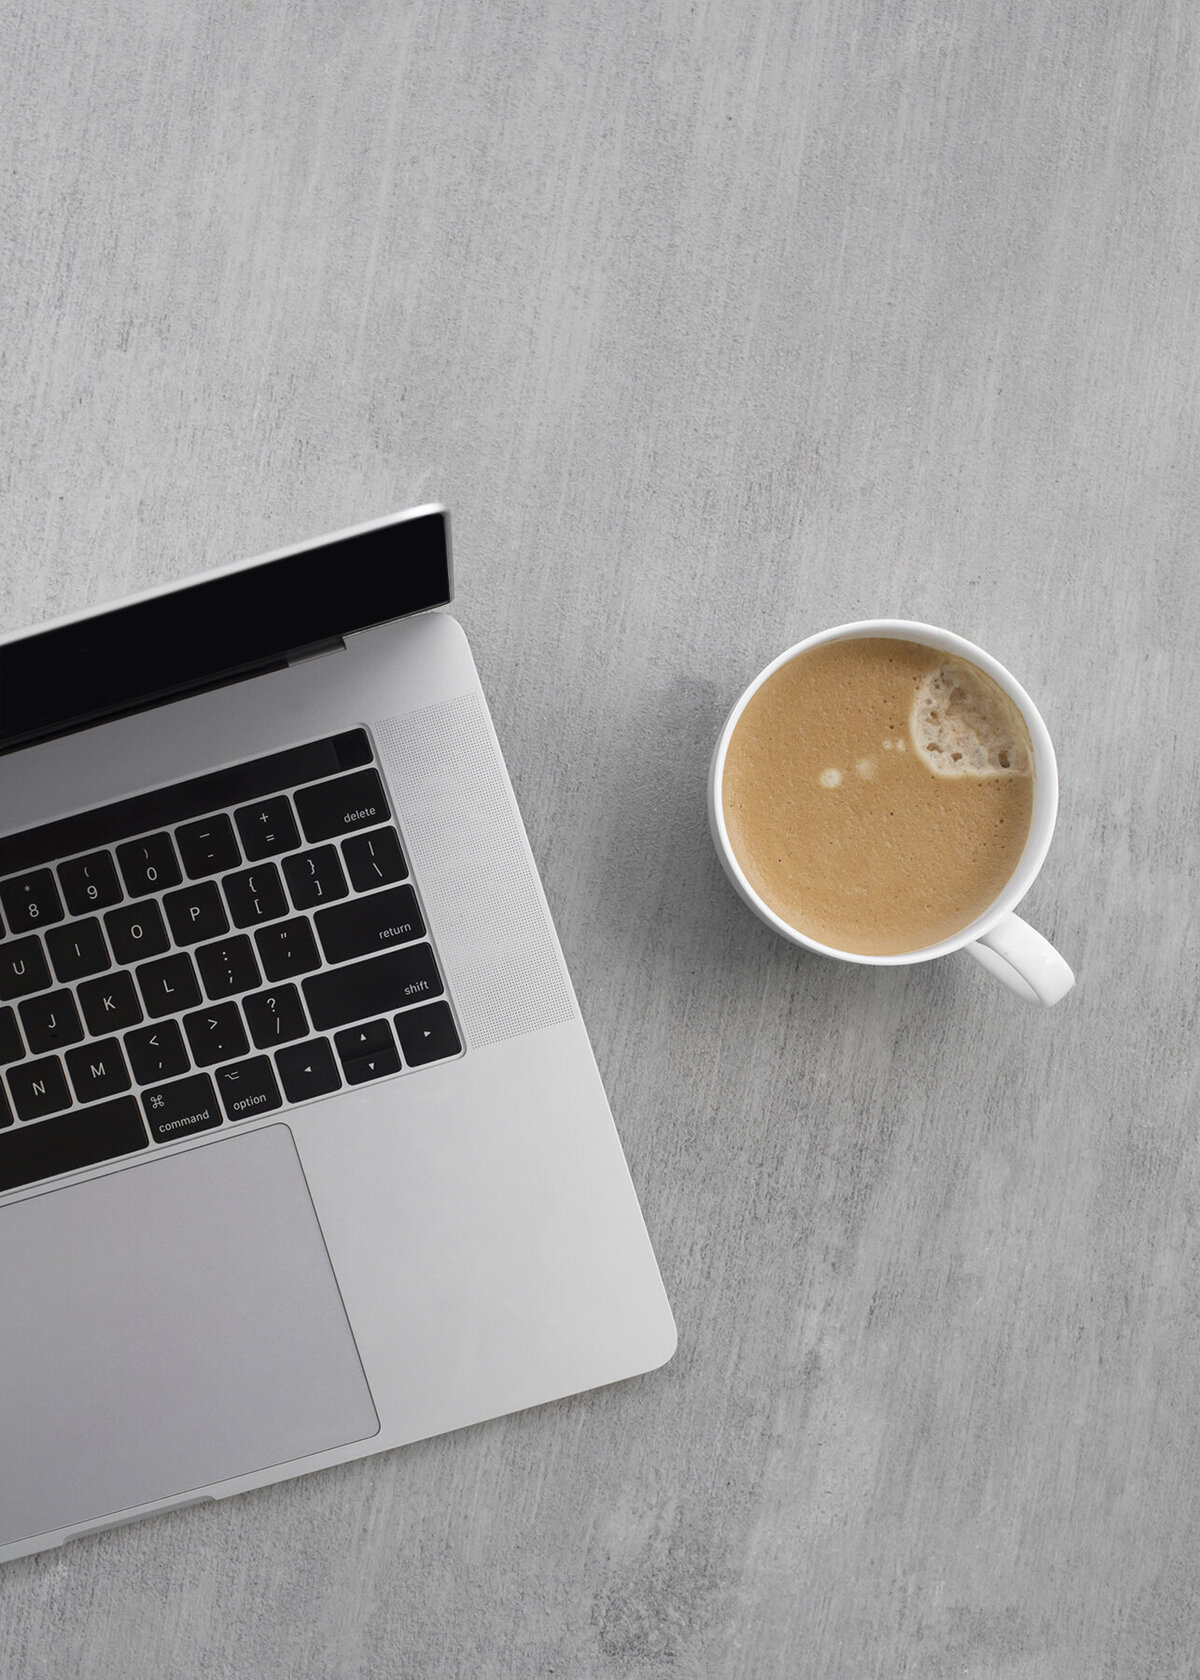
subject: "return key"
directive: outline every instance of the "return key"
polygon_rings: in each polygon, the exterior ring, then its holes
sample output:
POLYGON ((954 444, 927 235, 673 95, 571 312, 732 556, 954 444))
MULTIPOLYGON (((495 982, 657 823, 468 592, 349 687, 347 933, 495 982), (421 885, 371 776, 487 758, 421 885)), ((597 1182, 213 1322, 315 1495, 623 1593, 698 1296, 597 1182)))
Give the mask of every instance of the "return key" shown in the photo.
POLYGON ((328 962, 338 963, 420 938, 426 930, 410 886, 398 886, 365 897, 352 899, 317 912, 314 918, 321 945, 328 962))

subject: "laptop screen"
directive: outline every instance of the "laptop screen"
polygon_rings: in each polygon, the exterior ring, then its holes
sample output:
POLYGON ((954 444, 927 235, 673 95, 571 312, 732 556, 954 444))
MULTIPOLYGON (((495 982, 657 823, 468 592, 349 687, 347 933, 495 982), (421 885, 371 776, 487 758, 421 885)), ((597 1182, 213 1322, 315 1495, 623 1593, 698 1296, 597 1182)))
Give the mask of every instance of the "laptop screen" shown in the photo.
POLYGON ((83 614, 0 641, 0 753, 150 707, 155 704, 284 667, 296 654, 389 620, 448 603, 452 597, 447 514, 436 507, 371 524, 258 561, 245 562, 130 601, 83 614))

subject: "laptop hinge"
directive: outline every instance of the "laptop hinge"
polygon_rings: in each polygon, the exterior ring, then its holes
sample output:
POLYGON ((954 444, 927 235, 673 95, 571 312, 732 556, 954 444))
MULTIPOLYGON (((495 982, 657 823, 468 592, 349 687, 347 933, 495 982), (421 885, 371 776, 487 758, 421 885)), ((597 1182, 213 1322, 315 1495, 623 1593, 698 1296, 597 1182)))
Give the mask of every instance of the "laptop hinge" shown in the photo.
POLYGON ((287 656, 287 665, 292 666, 331 653, 345 650, 344 638, 337 636, 290 651, 287 656))

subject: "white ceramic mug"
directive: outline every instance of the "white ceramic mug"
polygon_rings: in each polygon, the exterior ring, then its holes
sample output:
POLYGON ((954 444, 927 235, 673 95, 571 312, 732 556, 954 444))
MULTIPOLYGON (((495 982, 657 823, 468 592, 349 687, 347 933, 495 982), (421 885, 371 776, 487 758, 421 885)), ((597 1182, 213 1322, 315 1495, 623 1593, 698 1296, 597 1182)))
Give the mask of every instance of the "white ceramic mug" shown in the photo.
POLYGON ((892 966, 933 960, 963 948, 1024 999, 1049 1006, 1059 1001, 1074 984, 1074 973, 1052 945, 1014 912, 1041 868, 1049 847, 1056 820, 1058 786, 1055 756, 1047 728, 1035 705, 1013 676, 986 652, 950 632, 921 623, 887 619, 842 625, 813 635, 791 647, 760 672, 736 702, 717 740, 710 771, 708 797, 710 825, 717 853, 735 889, 755 913, 786 939, 827 956, 869 965, 892 966), (721 791, 726 756, 731 736, 749 700, 769 677, 799 654, 824 643, 863 637, 900 639, 939 649, 968 661, 990 676, 1016 704, 1024 719, 1033 749, 1034 793, 1029 833, 1016 869, 986 911, 952 937, 910 952, 882 955, 853 953, 821 944, 802 933, 776 914, 753 889, 733 854, 724 819, 721 791))

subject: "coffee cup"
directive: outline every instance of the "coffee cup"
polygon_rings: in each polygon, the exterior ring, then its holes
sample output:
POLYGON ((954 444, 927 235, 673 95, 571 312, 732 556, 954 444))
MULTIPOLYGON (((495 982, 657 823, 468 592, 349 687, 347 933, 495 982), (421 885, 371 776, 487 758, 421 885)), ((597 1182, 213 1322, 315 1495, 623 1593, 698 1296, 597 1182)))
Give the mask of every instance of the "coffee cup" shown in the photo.
MULTIPOLYGON (((760 672, 737 700, 721 731, 710 763, 708 817, 717 854, 733 886, 751 910, 785 939, 826 956, 875 967, 930 962, 964 949, 1020 997, 1049 1007, 1075 984, 1071 967, 1045 938, 1015 913, 1047 856, 1057 816, 1058 770, 1048 729, 1032 700, 1008 670, 985 651, 946 630, 914 621, 879 619, 842 625, 813 635, 789 648, 760 672), (770 853, 782 852, 780 810, 800 834, 806 811, 818 822, 851 824, 826 853, 816 844, 802 854, 793 873, 820 897, 821 874, 848 857, 861 874, 849 882, 841 901, 869 908, 876 883, 871 874, 873 856, 892 869, 923 820, 937 835, 942 861, 954 865, 953 846, 982 856, 1002 872, 993 884, 972 861, 966 871, 987 902, 970 904, 965 923, 947 930, 937 882, 958 879, 954 868, 915 870, 933 937, 911 934, 912 948, 871 948, 871 940, 839 932, 836 919, 815 929, 768 885, 746 840, 745 811, 771 826, 770 853), (843 697, 856 681, 854 660, 864 672, 886 666, 886 681, 913 695, 912 710, 902 719, 899 705, 882 701, 856 728, 874 729, 866 756, 814 771, 822 756, 846 759, 849 747, 824 748, 819 711, 787 713, 786 706, 807 704, 815 682, 839 680, 843 697), (967 830, 960 814, 924 817, 927 801, 923 782, 906 832, 902 805, 915 773, 945 797, 966 800, 967 830), (771 728, 790 756, 793 738, 809 755, 802 769, 786 764, 787 786, 776 789, 772 776, 771 728), (1013 738, 1011 747, 989 736, 989 706, 1013 738), (735 785, 749 787, 754 800, 725 807, 735 785), (729 749, 744 718, 751 746, 729 749), (879 822, 881 849, 872 853, 868 828, 879 822), (729 830, 736 808, 737 845, 729 830), (977 838, 968 823, 983 823, 977 838)), ((891 944, 905 944, 906 934, 891 930, 891 944)))

